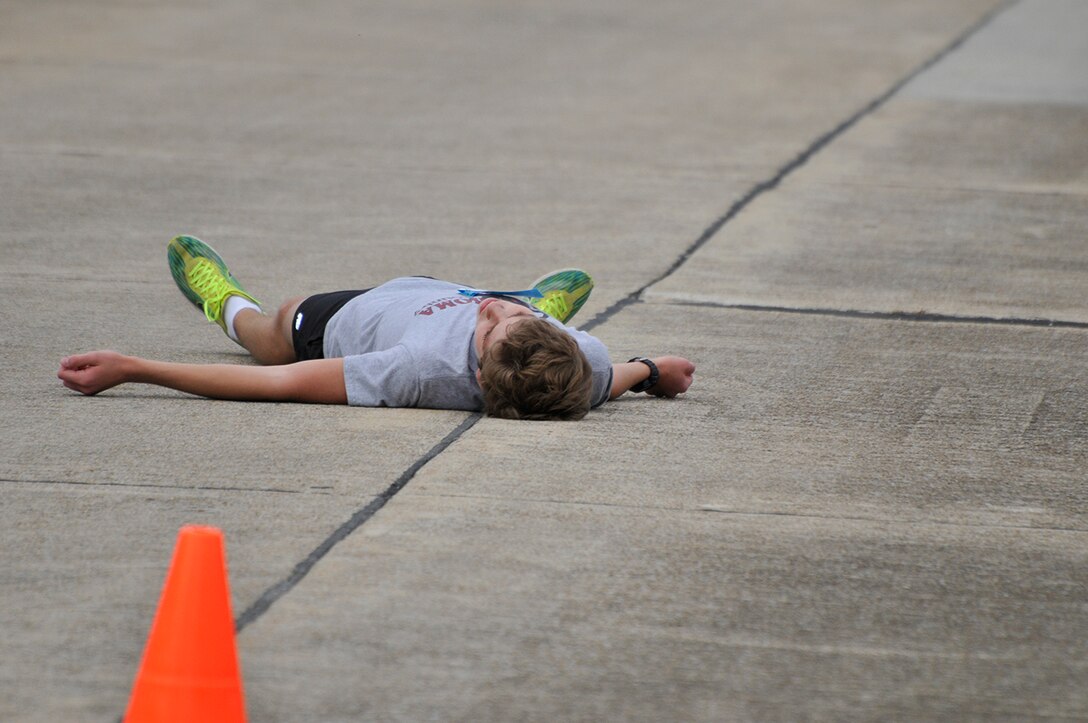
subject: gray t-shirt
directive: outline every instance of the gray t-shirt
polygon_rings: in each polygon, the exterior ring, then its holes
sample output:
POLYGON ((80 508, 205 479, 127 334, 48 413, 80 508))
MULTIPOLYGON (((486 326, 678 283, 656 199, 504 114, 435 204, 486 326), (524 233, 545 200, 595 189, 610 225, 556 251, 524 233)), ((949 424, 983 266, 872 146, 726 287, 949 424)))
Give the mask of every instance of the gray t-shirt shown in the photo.
MULTIPOLYGON (((480 363, 473 343, 479 302, 485 297, 468 297, 457 292, 463 285, 422 277, 396 278, 351 300, 328 321, 324 338, 325 358, 343 358, 348 404, 360 406, 417 407, 479 411, 483 408, 483 397, 475 375, 480 363)), ((606 348, 598 339, 534 310, 542 318, 573 336, 593 368, 592 406, 596 407, 608 399, 613 368, 606 348)))

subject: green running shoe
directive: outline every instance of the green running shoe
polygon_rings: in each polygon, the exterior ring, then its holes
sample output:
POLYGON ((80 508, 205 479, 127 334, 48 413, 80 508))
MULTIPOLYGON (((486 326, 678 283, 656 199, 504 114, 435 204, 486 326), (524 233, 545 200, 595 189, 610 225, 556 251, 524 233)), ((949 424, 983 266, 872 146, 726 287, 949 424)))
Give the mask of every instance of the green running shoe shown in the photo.
POLYGON ((594 284, 590 275, 581 269, 570 268, 554 271, 533 282, 532 287, 542 293, 544 297, 528 301, 532 306, 565 324, 579 311, 588 299, 594 284))
POLYGON ((209 321, 216 323, 227 333, 223 310, 227 298, 232 295, 241 296, 259 305, 258 301, 244 291, 221 258, 210 246, 192 236, 177 236, 168 245, 168 261, 171 273, 179 289, 197 308, 202 310, 209 321))

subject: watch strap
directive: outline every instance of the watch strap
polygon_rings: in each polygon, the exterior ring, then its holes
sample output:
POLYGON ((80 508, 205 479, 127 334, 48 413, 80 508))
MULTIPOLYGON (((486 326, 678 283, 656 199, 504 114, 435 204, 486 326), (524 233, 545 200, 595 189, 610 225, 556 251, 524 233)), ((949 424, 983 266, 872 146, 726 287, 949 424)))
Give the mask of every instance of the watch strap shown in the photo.
POLYGON ((659 380, 659 371, 655 363, 648 358, 636 356, 630 359, 629 362, 641 362, 649 367, 650 373, 648 378, 630 388, 629 392, 638 393, 647 391, 655 386, 659 380))

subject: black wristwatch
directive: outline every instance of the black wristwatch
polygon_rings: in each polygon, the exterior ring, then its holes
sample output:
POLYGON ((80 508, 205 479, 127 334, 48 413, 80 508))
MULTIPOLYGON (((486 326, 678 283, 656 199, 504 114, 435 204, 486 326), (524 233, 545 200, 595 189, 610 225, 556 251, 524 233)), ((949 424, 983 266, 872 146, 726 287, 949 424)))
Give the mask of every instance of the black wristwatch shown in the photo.
POLYGON ((640 362, 645 364, 649 367, 650 375, 647 379, 630 388, 629 392, 638 393, 647 391, 655 386, 659 380, 659 371, 655 363, 648 358, 636 356, 628 361, 631 362, 640 362))

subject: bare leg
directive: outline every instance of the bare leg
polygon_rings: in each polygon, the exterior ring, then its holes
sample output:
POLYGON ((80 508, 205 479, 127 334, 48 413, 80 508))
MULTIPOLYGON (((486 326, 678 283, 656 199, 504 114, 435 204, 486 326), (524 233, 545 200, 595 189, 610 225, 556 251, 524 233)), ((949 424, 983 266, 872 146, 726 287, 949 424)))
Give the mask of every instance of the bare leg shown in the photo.
POLYGON ((234 329, 242 346, 246 348, 258 363, 266 365, 288 364, 297 361, 292 341, 291 324, 296 310, 305 297, 295 297, 284 302, 279 308, 275 315, 266 315, 251 309, 245 309, 238 313, 234 321, 234 329))

